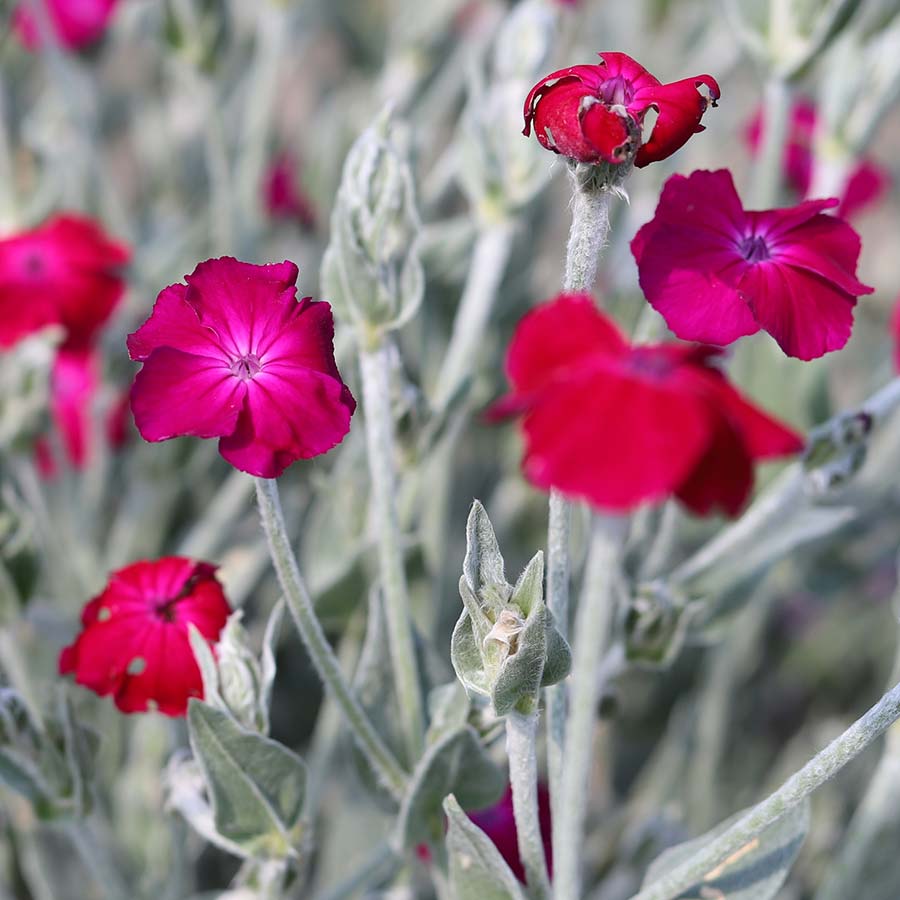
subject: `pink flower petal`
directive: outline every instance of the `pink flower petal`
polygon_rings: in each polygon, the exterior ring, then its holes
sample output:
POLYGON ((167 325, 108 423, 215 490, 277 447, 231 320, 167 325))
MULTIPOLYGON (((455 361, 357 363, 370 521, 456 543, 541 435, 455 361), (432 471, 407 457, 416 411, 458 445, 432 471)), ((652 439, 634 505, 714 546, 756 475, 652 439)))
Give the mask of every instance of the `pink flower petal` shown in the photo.
POLYGON ((709 75, 701 75, 676 82, 643 88, 636 92, 629 110, 645 109, 651 106, 658 110, 658 115, 649 140, 641 146, 635 160, 636 167, 643 167, 652 162, 667 158, 683 146, 693 134, 705 130, 700 122, 710 102, 714 105, 721 94, 717 82, 709 75), (710 100, 697 89, 704 84, 709 90, 710 100))
POLYGON ((787 355, 805 360, 811 360, 831 351, 841 349, 850 337, 853 321, 853 309, 857 300, 821 277, 802 270, 767 262, 751 267, 746 273, 743 285, 748 302, 759 323, 777 342, 787 355))
POLYGON ((137 428, 146 441, 160 441, 179 436, 216 437, 231 434, 234 430, 247 393, 246 383, 232 374, 229 367, 220 359, 198 356, 162 346, 153 351, 136 377, 131 394, 132 409, 137 428))
POLYGON ((62 349, 57 353, 51 377, 51 411, 56 426, 61 436, 70 462, 77 468, 83 467, 87 461, 92 427, 92 405, 99 381, 99 358, 95 351, 79 349, 73 350, 62 349))
POLYGON ((221 455, 237 468, 260 477, 277 478, 287 466, 300 459, 307 459, 326 452, 338 444, 348 432, 355 403, 349 391, 339 379, 286 362, 271 362, 248 385, 246 406, 233 433, 222 438, 219 445, 221 455))
POLYGON ((219 358, 224 362, 229 358, 222 348, 216 332, 210 327, 202 324, 196 310, 187 300, 187 285, 175 284, 163 289, 158 296, 150 316, 138 330, 128 336, 127 345, 131 359, 144 362, 156 348, 166 347, 199 356, 219 358))

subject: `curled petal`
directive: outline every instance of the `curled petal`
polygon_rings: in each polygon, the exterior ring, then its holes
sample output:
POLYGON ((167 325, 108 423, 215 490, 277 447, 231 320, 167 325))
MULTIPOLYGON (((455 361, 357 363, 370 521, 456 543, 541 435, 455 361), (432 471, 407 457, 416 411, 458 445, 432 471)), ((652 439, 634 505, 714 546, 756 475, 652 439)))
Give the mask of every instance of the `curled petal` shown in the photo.
POLYGON ((642 167, 652 162, 665 159, 685 144, 692 134, 702 131, 701 119, 709 104, 715 105, 721 94, 717 82, 707 74, 671 83, 648 87, 637 91, 629 111, 642 110, 652 107, 657 110, 658 115, 649 139, 639 150, 635 162, 636 167, 642 167), (708 98, 698 90, 701 85, 705 85, 710 93, 708 98))

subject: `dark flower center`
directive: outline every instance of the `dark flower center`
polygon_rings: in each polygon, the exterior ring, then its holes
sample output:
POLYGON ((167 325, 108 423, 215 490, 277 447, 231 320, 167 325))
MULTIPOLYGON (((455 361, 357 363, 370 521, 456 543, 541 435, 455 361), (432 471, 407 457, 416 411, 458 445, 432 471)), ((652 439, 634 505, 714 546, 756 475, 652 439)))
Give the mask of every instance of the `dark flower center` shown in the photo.
POLYGON ((619 75, 605 81, 600 85, 599 96, 607 105, 621 105, 627 107, 633 97, 634 91, 630 82, 623 75, 619 75))
POLYGON ((652 349, 639 347, 632 349, 627 358, 628 368, 635 374, 651 380, 663 380, 671 373, 673 366, 672 361, 666 356, 652 349))
POLYGON ((752 235, 743 239, 739 246, 739 252, 748 262, 755 263, 769 259, 771 255, 764 238, 758 235, 752 235))
POLYGON ((254 354, 248 354, 233 361, 230 368, 231 373, 242 381, 250 380, 261 371, 261 365, 258 357, 254 354))
POLYGON ((38 278, 44 273, 45 267, 44 261, 40 255, 36 253, 30 253, 23 259, 23 268, 26 276, 38 278))
POLYGON ((182 587, 176 595, 170 598, 157 599, 153 604, 153 610, 156 615, 165 622, 170 623, 174 622, 176 618, 175 608, 179 602, 189 596, 197 585, 200 580, 199 575, 195 574, 187 579, 182 587))

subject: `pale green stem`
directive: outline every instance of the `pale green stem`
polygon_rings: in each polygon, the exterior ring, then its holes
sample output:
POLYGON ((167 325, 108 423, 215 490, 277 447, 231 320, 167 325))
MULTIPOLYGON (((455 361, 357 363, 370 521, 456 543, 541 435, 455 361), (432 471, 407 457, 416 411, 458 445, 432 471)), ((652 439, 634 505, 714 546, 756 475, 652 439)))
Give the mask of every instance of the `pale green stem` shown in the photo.
MULTIPOLYGON (((547 605, 553 616, 556 627, 563 637, 567 637, 569 610, 569 582, 570 576, 569 543, 572 510, 569 502, 556 490, 550 492, 547 559, 547 605)), ((548 769, 552 814, 552 822, 557 822, 560 816, 559 801, 562 780, 566 714, 567 710, 565 681, 545 689, 548 769)))
POLYGON ((39 703, 33 689, 28 673, 28 667, 22 653, 23 648, 19 639, 14 635, 10 626, 0 627, 0 665, 5 673, 9 684, 18 692, 30 715, 34 726, 42 732, 44 727, 39 703))
POLYGON ((783 180, 784 147, 788 136, 791 106, 791 91, 788 83, 774 75, 766 85, 764 93, 763 112, 760 149, 755 163, 752 195, 752 207, 760 211, 777 206, 780 198, 783 180))
POLYGON ((424 746, 424 709, 413 638, 413 627, 396 502, 397 491, 395 474, 394 425, 390 394, 390 346, 384 340, 372 349, 359 348, 368 460, 372 490, 372 497, 378 545, 381 586, 384 596, 389 648, 400 718, 410 766, 421 756, 424 746))
MULTIPOLYGON (((584 180, 578 166, 569 169, 573 187, 572 218, 566 254, 564 289, 568 291, 588 291, 595 281, 600 256, 608 238, 610 191, 584 180)), ((547 549, 547 604, 561 633, 566 636, 568 630, 570 565, 569 544, 571 505, 558 490, 550 491, 547 549)), ((554 847, 561 847, 561 841, 563 749, 566 738, 567 691, 565 682, 549 687, 546 692, 548 731, 548 761, 554 840, 554 847)))
POLYGON ((90 873, 94 882, 101 891, 101 895, 109 900, 127 900, 134 895, 124 880, 108 854, 108 848, 103 846, 96 838, 85 821, 73 821, 58 822, 58 827, 65 833, 78 852, 85 866, 90 873))
POLYGON ((399 859, 391 846, 388 842, 384 842, 375 848, 362 864, 337 885, 323 891, 315 896, 315 900, 348 900, 383 877, 387 869, 398 865, 399 859))
POLYGON ((776 791, 745 815, 740 820, 685 861, 643 890, 633 896, 630 900, 674 900, 686 890, 699 883, 724 860, 746 845, 782 816, 801 802, 839 771, 885 731, 900 715, 900 684, 897 684, 866 713, 790 778, 776 791))
POLYGON ((572 217, 566 254, 566 265, 564 279, 564 291, 591 291, 594 284, 602 251, 606 244, 609 231, 609 205, 612 194, 608 187, 596 185, 592 182, 584 183, 580 167, 573 167, 569 170, 573 184, 572 217))
POLYGON ((616 583, 619 577, 619 558, 627 526, 627 519, 608 516, 595 516, 587 567, 575 623, 570 703, 565 735, 565 758, 560 797, 556 809, 560 812, 554 824, 554 900, 580 900, 585 821, 587 813, 596 711, 603 685, 598 675, 604 657, 615 612, 616 583))
POLYGON ((234 470, 218 488, 211 502, 207 505, 202 517, 196 522, 178 546, 178 555, 201 559, 212 556, 218 549, 236 522, 240 519, 241 513, 253 492, 253 483, 242 472, 234 470))
POLYGON ((538 717, 535 712, 525 715, 514 711, 506 716, 506 742, 515 821, 519 852, 525 871, 529 894, 533 900, 549 900, 551 894, 549 878, 540 825, 537 784, 537 758, 536 737, 538 717))
POLYGON ((499 287, 509 259, 514 237, 514 222, 505 218, 481 228, 477 239, 464 290, 455 316, 451 338, 436 384, 434 406, 439 413, 444 411, 455 394, 473 370, 478 358, 478 350, 484 339, 499 287))
POLYGON ((340 707, 349 729, 377 775, 398 800, 403 796, 407 781, 406 774, 376 731, 349 685, 320 624, 287 535, 276 480, 256 478, 256 490, 263 527, 267 537, 271 556, 280 584, 296 626, 314 666, 325 686, 340 707))

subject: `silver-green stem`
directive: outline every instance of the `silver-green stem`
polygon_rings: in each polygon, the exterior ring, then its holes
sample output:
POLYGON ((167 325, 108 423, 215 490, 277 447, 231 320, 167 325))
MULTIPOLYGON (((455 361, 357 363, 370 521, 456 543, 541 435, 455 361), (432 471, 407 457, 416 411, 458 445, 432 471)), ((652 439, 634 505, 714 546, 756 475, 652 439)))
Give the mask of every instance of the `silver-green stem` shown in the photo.
POLYGON ((407 782, 406 774, 376 731, 349 685, 316 615, 312 601, 301 574, 286 531, 276 480, 256 478, 257 496, 261 518, 275 569, 293 619, 315 668, 325 686, 340 707, 349 729, 377 775, 398 800, 403 796, 407 782))
MULTIPOLYGON (((556 490, 550 492, 547 557, 547 604, 553 616, 556 627, 563 637, 567 637, 569 609, 569 581, 570 577, 569 542, 572 510, 569 502, 556 490)), ((545 689, 548 770, 551 801, 552 821, 557 822, 560 814, 559 805, 563 768, 566 709, 566 684, 562 682, 545 689)))
POLYGON ((683 863, 634 896, 630 900, 672 900, 701 881, 724 860, 744 846, 834 775, 884 732, 900 715, 900 682, 866 713, 790 778, 776 791, 723 833, 683 863))
POLYGON ((594 284, 602 251, 606 244, 609 231, 609 204, 612 193, 607 185, 597 183, 585 175, 580 166, 573 166, 569 170, 573 186, 572 217, 566 254, 566 265, 564 279, 564 291, 590 291, 594 284))
MULTIPOLYGON (((566 253, 564 287, 565 291, 589 291, 595 281, 601 253, 608 239, 610 190, 586 176, 583 167, 571 166, 569 172, 573 188, 572 219, 566 253)), ((558 490, 550 490, 547 550, 547 604, 561 633, 565 636, 568 630, 570 565, 569 548, 571 505, 558 490)), ((546 689, 548 763, 553 829, 554 847, 562 847, 560 829, 563 816, 563 757, 566 738, 567 685, 563 682, 546 689)))
POLYGON ((450 342, 440 370, 435 391, 434 404, 437 412, 443 412, 464 381, 471 373, 477 359, 478 349, 483 340, 502 278, 508 262, 514 238, 514 223, 511 219, 503 218, 482 228, 479 232, 466 282, 455 317, 450 342))
POLYGON ((506 741, 513 806, 519 852, 525 872, 528 890, 532 900, 550 900, 550 884, 540 825, 537 784, 537 758, 536 737, 538 717, 535 711, 527 715, 516 712, 506 715, 506 741))
POLYGON ((785 145, 788 135, 791 107, 791 92, 788 83, 777 76, 773 76, 765 86, 760 150, 754 166, 754 178, 752 194, 753 208, 762 210, 777 206, 781 193, 783 174, 783 157, 785 145))
POLYGON ((420 758, 424 747, 424 715, 422 694, 415 654, 412 621, 396 502, 397 491, 395 474, 394 423, 390 395, 390 346, 383 340, 370 349, 359 348, 368 460, 379 555, 381 585, 384 596, 390 654, 400 718, 410 765, 420 758))
POLYGON ((554 900, 580 900, 585 821, 587 812, 596 711, 602 687, 598 674, 604 656, 615 611, 616 584, 619 578, 618 562, 627 528, 627 519, 619 517, 595 516, 586 571, 575 624, 570 703, 565 735, 565 763, 559 800, 556 806, 560 814, 554 824, 554 900))

